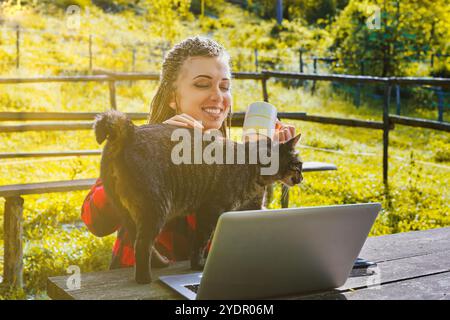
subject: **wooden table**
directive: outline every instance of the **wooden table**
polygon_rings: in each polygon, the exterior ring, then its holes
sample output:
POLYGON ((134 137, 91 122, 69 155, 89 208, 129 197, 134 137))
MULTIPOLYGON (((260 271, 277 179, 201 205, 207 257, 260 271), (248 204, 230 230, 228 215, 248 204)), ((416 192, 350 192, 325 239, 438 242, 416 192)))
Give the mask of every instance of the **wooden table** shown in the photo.
MULTIPOLYGON (((377 262, 377 267, 366 269, 354 269, 344 286, 334 290, 315 294, 280 297, 280 299, 445 299, 450 300, 450 228, 441 228, 424 231, 419 231, 368 238, 359 256, 363 258, 377 262)), ((66 283, 68 276, 49 277, 47 284, 47 292, 49 297, 53 299, 184 299, 180 295, 173 291, 158 280, 149 285, 137 285, 133 279, 133 268, 81 274, 81 288, 77 290, 68 290, 66 283)), ((189 263, 187 261, 177 263, 165 269, 153 269, 154 280, 161 275, 188 273, 192 272, 189 268, 189 263)))

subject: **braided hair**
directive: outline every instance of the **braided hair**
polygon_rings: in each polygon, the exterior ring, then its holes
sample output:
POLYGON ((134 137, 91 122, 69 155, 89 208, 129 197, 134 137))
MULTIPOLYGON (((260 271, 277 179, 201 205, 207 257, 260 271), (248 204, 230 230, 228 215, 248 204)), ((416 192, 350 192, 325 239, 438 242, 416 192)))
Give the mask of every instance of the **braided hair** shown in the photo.
MULTIPOLYGON (((176 89, 175 83, 180 73, 183 63, 190 57, 223 57, 231 68, 230 57, 225 48, 212 39, 199 36, 187 38, 174 46, 168 53, 164 59, 160 75, 160 82, 156 93, 151 102, 149 118, 149 123, 161 123, 177 114, 177 110, 175 110, 169 106, 172 97, 176 89)), ((231 126, 231 109, 226 119, 220 129, 223 135, 226 136, 226 129, 231 126)))

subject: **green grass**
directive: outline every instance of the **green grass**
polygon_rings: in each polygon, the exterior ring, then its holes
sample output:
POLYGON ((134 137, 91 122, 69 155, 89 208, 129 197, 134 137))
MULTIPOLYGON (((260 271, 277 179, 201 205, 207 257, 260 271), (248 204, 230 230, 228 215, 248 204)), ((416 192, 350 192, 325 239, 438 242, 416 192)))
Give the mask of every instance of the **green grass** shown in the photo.
MULTIPOLYGON (((311 206, 380 201, 384 207, 371 231, 370 236, 450 226, 448 185, 450 181, 450 134, 442 132, 398 125, 390 134, 389 163, 389 190, 385 190, 382 181, 382 131, 376 130, 329 125, 300 121, 286 121, 295 125, 302 138, 299 149, 303 161, 321 161, 337 164, 338 171, 304 173, 304 183, 290 189, 290 206, 311 206)), ((5 288, 0 293, 0 298, 45 298, 45 282, 48 276, 65 274, 69 265, 78 265, 82 272, 104 270, 108 267, 114 235, 99 239, 89 233, 80 222, 80 208, 87 191, 25 196, 24 225, 25 290, 21 292, 9 291, 5 288)), ((104 111, 110 107, 107 84, 89 83, 50 84, 2 85, 0 93, 0 111, 104 111)), ((318 83, 315 96, 300 88, 286 88, 276 81, 268 81, 269 99, 280 111, 303 111, 307 114, 382 121, 382 107, 380 102, 365 100, 358 109, 353 105, 352 98, 332 91, 328 83, 318 83)), ((98 177, 100 156, 38 159, 12 159, 0 161, 0 185, 98 177)), ((60 38, 49 36, 42 46, 40 37, 26 39, 28 53, 24 58, 24 67, 17 74, 9 67, 0 70, 10 76, 24 76, 82 72, 86 71, 86 59, 75 52, 82 47, 76 39, 61 48, 60 38), (50 66, 45 63, 46 59, 56 59, 68 64, 72 69, 50 66), (40 53, 44 48, 49 52, 59 49, 58 54, 40 53)), ((99 149, 93 131, 79 131, 0 133, 0 152, 14 152, 99 149)), ((146 112, 157 85, 149 81, 136 81, 131 86, 126 82, 117 84, 118 108, 123 111, 146 112)), ((143 28, 125 29, 128 16, 108 15, 94 11, 101 32, 114 28, 126 39, 151 39, 143 28)), ((244 111, 247 105, 256 100, 262 100, 261 84, 254 81, 233 80, 233 111, 244 111)), ((106 57, 113 55, 114 59, 95 60, 97 66, 119 70, 129 70, 129 56, 119 54, 121 46, 120 38, 110 36, 111 41, 118 43, 96 48, 106 57), (114 45, 118 51, 114 55, 114 45)), ((57 30, 61 23, 58 17, 41 16, 28 22, 30 27, 39 27, 57 30)), ((406 109, 407 115, 435 119, 436 111, 428 108, 413 108, 406 109)), ((203 31, 200 22, 185 22, 180 37, 203 31)), ((279 208, 281 187, 277 185, 270 208, 279 208)), ((3 239, 3 221, 4 199, 0 199, 0 239, 3 239)), ((233 21, 249 22, 233 6, 231 14, 239 16, 233 21)), ((0 44, 0 57, 6 61, 14 55, 5 51, 0 44)), ((218 40, 226 40, 231 31, 224 28, 223 33, 216 33, 218 40)), ((154 66, 140 65, 142 69, 155 70, 160 66, 155 62, 154 66)), ((237 139, 240 133, 238 129, 233 129, 233 137, 237 139)), ((142 27, 144 22, 136 18, 133 23, 142 27)), ((3 257, 3 243, 0 241, 0 257, 3 257)), ((83 30, 82 36, 86 36, 90 30, 83 30)), ((4 266, 0 262, 0 275, 4 266)))

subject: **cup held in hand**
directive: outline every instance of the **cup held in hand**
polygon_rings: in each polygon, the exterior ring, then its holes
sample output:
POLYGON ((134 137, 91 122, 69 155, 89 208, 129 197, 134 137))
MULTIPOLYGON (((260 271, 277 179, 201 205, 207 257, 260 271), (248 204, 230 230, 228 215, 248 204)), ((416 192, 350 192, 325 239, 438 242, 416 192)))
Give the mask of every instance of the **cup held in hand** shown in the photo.
POLYGON ((277 118, 277 111, 276 107, 269 103, 260 101, 261 102, 255 102, 249 105, 246 112, 244 120, 243 131, 243 141, 250 139, 254 137, 259 137, 262 135, 271 139, 273 138, 275 131, 275 126, 277 118))

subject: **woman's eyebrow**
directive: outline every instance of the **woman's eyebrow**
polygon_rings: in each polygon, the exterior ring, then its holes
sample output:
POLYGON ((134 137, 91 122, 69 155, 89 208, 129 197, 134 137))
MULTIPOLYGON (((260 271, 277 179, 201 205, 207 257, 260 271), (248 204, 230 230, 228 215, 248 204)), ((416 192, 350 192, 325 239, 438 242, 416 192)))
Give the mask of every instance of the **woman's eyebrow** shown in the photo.
MULTIPOLYGON (((208 75, 198 75, 192 79, 195 80, 197 78, 201 77, 205 77, 209 79, 212 79, 212 77, 208 75)), ((222 78, 222 80, 228 80, 228 81, 231 79, 227 78, 222 78)))

